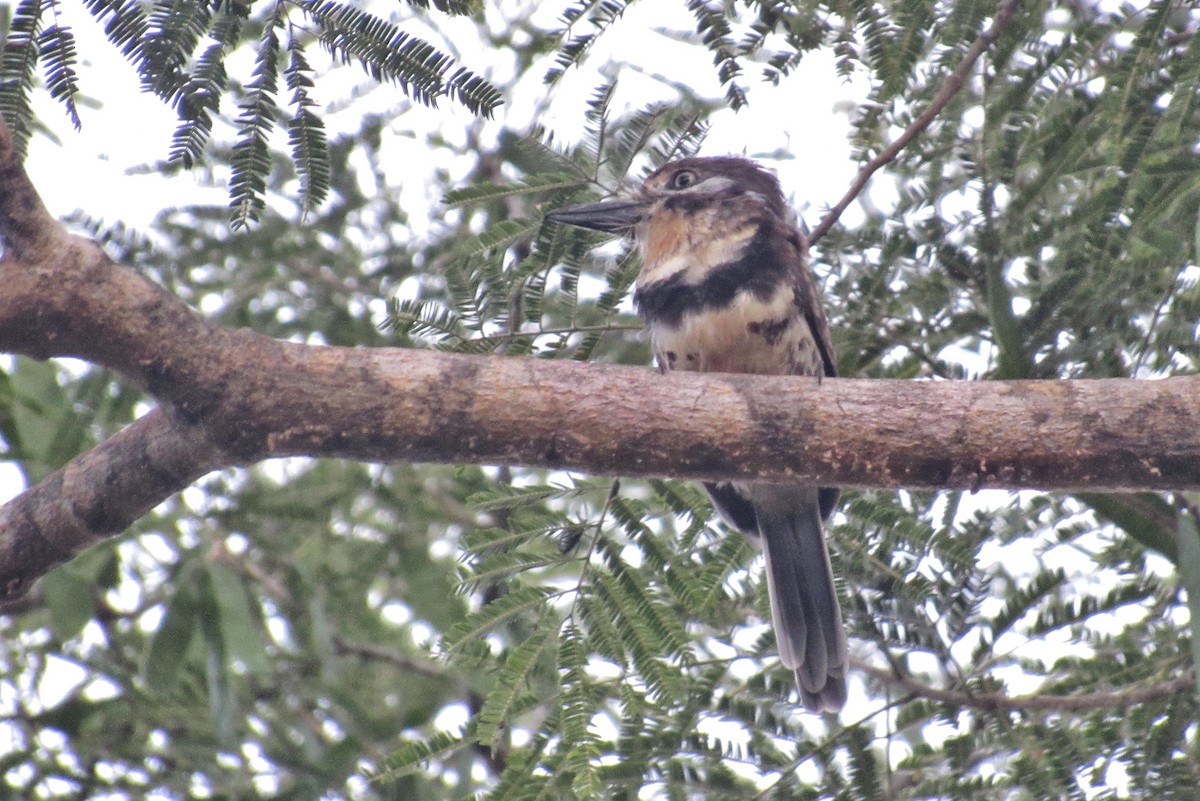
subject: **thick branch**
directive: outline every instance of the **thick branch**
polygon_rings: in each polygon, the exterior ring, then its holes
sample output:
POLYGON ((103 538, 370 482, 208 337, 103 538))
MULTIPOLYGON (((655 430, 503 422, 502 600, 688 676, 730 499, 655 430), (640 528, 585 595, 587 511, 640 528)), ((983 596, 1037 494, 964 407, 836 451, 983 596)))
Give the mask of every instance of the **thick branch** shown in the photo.
POLYGON ((517 464, 621 475, 781 479, 863 487, 1028 487, 1101 490, 1200 489, 1200 376, 1155 381, 971 382, 860 381, 696 374, 657 375, 652 369, 386 349, 369 350, 304 346, 214 325, 137 273, 114 263, 91 241, 66 235, 43 207, 15 157, 0 122, 0 229, 7 249, 0 263, 0 350, 38 357, 75 356, 120 371, 165 405, 0 509, 0 600, 20 593, 35 578, 97 540, 125 529, 143 512, 211 469, 289 455, 392 461, 517 464))
POLYGON ((644 368, 389 349, 362 349, 306 346, 213 325, 136 273, 110 262, 93 246, 82 264, 45 271, 10 259, 0 262, 0 348, 39 357, 74 356, 118 370, 146 388, 187 424, 202 427, 230 464, 246 464, 274 456, 307 455, 386 461, 506 463, 631 475, 670 475, 695 478, 784 478, 862 487, 913 487, 1091 489, 1200 489, 1200 376, 1153 381, 1109 380, 982 382, 852 380, 658 373, 644 368))
POLYGON ((733 375, 661 374, 646 368, 400 350, 317 347, 281 342, 248 331, 219 329, 135 272, 110 262, 92 243, 78 239, 54 264, 29 264, 11 257, 0 262, 0 348, 39 357, 77 356, 122 372, 145 387, 173 412, 148 417, 13 501, 0 514, 0 585, 9 594, 100 537, 117 533, 148 508, 210 469, 278 456, 305 455, 384 461, 507 463, 625 475, 669 475, 694 478, 783 478, 845 486, 890 487, 1153 489, 1200 489, 1200 376, 1150 381, 941 382, 826 380, 733 375))
POLYGON ((181 425, 158 408, 92 450, 84 453, 0 509, 0 603, 21 596, 36 578, 100 540, 125 530, 147 511, 209 471, 229 464, 228 458, 215 448, 203 428, 181 425))

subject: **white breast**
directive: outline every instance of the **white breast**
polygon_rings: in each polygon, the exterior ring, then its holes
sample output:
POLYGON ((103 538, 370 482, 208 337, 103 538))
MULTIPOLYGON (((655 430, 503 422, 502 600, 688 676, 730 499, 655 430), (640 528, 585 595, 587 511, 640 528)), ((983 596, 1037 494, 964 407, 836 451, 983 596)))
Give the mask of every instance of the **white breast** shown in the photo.
POLYGON ((796 307, 792 287, 785 284, 780 286, 770 298, 764 301, 747 292, 739 292, 727 307, 706 309, 684 315, 676 327, 658 322, 650 326, 649 332, 657 359, 664 369, 709 372, 822 375, 822 360, 809 326, 796 307))

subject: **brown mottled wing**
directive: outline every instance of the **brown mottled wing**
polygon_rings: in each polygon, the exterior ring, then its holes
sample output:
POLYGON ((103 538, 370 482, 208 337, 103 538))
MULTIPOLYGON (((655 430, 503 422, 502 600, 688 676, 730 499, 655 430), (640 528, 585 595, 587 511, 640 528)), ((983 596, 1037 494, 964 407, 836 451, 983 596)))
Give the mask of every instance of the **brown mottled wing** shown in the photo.
POLYGON ((796 249, 800 257, 798 261, 800 266, 794 277, 796 302, 814 337, 825 367, 825 375, 829 377, 837 377, 836 356, 827 319, 824 312, 821 294, 808 264, 808 246, 806 237, 798 230, 793 229, 788 236, 789 243, 796 249))
MULTIPOLYGON (((807 238, 799 231, 794 229, 789 232, 787 239, 800 256, 797 262, 799 266, 794 275, 796 304, 812 332, 825 369, 825 376, 837 377, 836 355, 832 342, 832 338, 818 286, 808 264, 807 238)), ((823 487, 819 491, 819 504, 822 519, 829 519, 840 497, 840 489, 823 487)))

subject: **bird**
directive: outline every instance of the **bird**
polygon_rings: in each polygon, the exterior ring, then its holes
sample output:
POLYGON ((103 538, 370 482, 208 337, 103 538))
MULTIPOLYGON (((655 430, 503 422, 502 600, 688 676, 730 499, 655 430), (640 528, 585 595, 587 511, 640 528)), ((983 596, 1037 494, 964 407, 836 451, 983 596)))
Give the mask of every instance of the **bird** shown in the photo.
MULTIPOLYGON (((634 288, 634 305, 645 326, 660 370, 828 377, 837 376, 836 356, 818 288, 807 264, 807 238, 786 203, 778 177, 752 160, 731 156, 689 157, 670 162, 651 173, 633 190, 609 199, 552 211, 545 216, 552 222, 624 236, 637 244, 642 263, 634 288)), ((721 518, 764 551, 772 621, 781 663, 793 671, 803 706, 812 712, 839 712, 847 698, 848 645, 823 527, 838 502, 839 490, 786 482, 756 480, 711 482, 703 484, 721 518)))

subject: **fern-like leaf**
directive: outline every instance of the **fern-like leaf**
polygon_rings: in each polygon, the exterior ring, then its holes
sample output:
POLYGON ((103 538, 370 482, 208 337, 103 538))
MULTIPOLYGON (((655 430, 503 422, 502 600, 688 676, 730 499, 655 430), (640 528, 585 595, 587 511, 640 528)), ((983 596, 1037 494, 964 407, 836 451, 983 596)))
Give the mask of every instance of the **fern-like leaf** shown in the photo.
POLYGON ((531 780, 534 770, 539 767, 539 763, 545 753, 550 738, 538 736, 525 748, 510 752, 504 769, 495 785, 488 794, 489 801, 527 801, 536 793, 539 783, 531 780))
POLYGON ((709 126, 697 112, 696 114, 680 114, 671 116, 665 129, 656 137, 657 141, 652 144, 648 150, 653 165, 660 166, 676 159, 696 155, 708 132, 709 126))
POLYGON ((746 98, 743 90, 734 79, 741 74, 741 68, 735 55, 736 47, 731 38, 731 29, 724 7, 710 8, 706 0, 689 0, 687 5, 696 20, 696 29, 704 45, 712 54, 718 73, 719 82, 726 87, 726 99, 730 107, 736 111, 746 104, 746 98))
POLYGON ((388 756, 382 764, 375 778, 393 780, 414 772, 420 768, 422 764, 437 758, 453 754, 472 743, 473 739, 467 731, 457 733, 445 732, 436 732, 425 739, 407 743, 388 756))
POLYGON ((551 525, 528 529, 511 530, 507 528, 479 528, 464 535, 461 546, 465 554, 498 551, 506 551, 536 539, 560 533, 565 528, 557 522, 551 525))
POLYGON ((211 134, 213 116, 218 110, 221 97, 227 86, 227 75, 224 64, 226 56, 239 41, 244 18, 234 10, 249 10, 239 4, 229 4, 230 11, 219 17, 210 32, 210 37, 214 40, 194 63, 176 106, 179 124, 174 133, 169 153, 169 160, 189 169, 200 161, 211 134))
POLYGON ((76 71, 76 49, 74 36, 67 26, 53 25, 45 29, 38 37, 40 55, 43 61, 47 88, 52 97, 62 103, 72 124, 77 130, 82 128, 75 99, 79 92, 76 71))
POLYGON ((645 617, 646 606, 642 589, 638 588, 631 592, 610 575, 598 574, 592 585, 597 596, 612 616, 614 627, 626 652, 653 696, 658 699, 673 697, 678 688, 679 680, 678 674, 661 661, 660 656, 663 646, 655 630, 649 626, 645 617))
POLYGON ((481 511, 495 511, 520 508, 540 501, 571 496, 580 493, 579 489, 564 486, 541 484, 523 486, 497 485, 486 492, 476 493, 467 500, 474 509, 481 511))
POLYGON ((142 4, 137 0, 84 0, 84 4, 96 19, 104 23, 106 36, 112 44, 142 72, 137 55, 138 49, 147 35, 148 23, 142 4))
POLYGON ((494 747, 501 727, 507 723, 510 712, 520 690, 536 666, 540 657, 550 642, 555 629, 551 615, 544 615, 533 631, 515 648, 510 651, 501 670, 479 713, 476 731, 478 740, 483 746, 494 747))
POLYGON ((482 183, 448 192, 443 199, 443 203, 451 207, 558 189, 569 189, 579 187, 586 183, 586 179, 576 174, 556 173, 545 173, 532 175, 520 181, 506 184, 482 183))
POLYGON ((232 225, 236 228, 257 221, 265 205, 266 179, 271 167, 271 158, 267 139, 278 117, 278 108, 276 102, 280 48, 277 26, 281 23, 281 15, 277 15, 267 23, 260 39, 252 81, 247 87, 247 97, 237 121, 240 127, 231 160, 232 225))
POLYGON ((586 152, 591 155, 593 161, 599 164, 602 153, 606 150, 605 145, 609 121, 609 109, 616 90, 616 82, 612 81, 597 87, 592 97, 587 103, 587 108, 585 112, 584 145, 586 152))
POLYGON ((559 648, 559 664, 562 671, 561 682, 563 688, 561 706, 562 731, 568 752, 566 761, 572 773, 572 783, 578 798, 597 798, 600 792, 600 781, 594 761, 599 755, 599 748, 590 725, 596 707, 591 700, 586 669, 587 654, 582 633, 574 625, 568 624, 563 628, 559 648))
POLYGON ((0 111, 13 134, 19 154, 24 157, 33 116, 30 98, 39 51, 37 46, 41 25, 42 3, 38 0, 22 0, 14 11, 0 57, 0 111))
POLYGON ((878 771, 878 757, 871 747, 872 735, 867 726, 857 725, 846 730, 849 752, 848 770, 855 793, 854 797, 866 801, 882 801, 884 796, 878 771))
POLYGON ((159 0, 152 5, 144 28, 137 40, 130 57, 139 72, 143 87, 173 105, 179 101, 182 92, 189 82, 184 68, 210 27, 213 4, 194 0, 159 0))
POLYGON ((463 322, 455 310, 446 308, 440 301, 416 299, 393 302, 386 325, 394 330, 398 336, 431 337, 437 344, 448 339, 462 339, 463 322))
POLYGON ((501 221, 491 226, 480 235, 469 239, 459 245, 457 252, 460 258, 467 259, 490 250, 506 248, 521 240, 532 236, 542 225, 541 220, 519 219, 510 219, 501 221))
POLYGON ((589 645, 597 654, 624 669, 628 668, 628 661, 620 633, 614 625, 611 611, 607 608, 599 594, 585 593, 576 601, 576 607, 584 623, 589 645))
POLYGON ((1061 568, 1037 574, 1027 587, 1022 588, 1008 598, 1003 609, 991 621, 991 637, 994 642, 1034 606, 1066 581, 1066 573, 1061 568))
POLYGON ((503 95, 500 90, 485 79, 464 67, 458 67, 446 82, 444 91, 447 96, 465 106, 475 114, 490 118, 494 109, 503 103, 503 95))
POLYGON ((303 213, 307 213, 317 208, 328 194, 331 182, 328 144, 322 119, 312 110, 318 105, 309 97, 309 89, 313 87, 312 70, 305 57, 300 42, 294 37, 288 37, 289 63, 285 70, 286 83, 292 94, 291 103, 296 110, 288 125, 288 135, 294 164, 301 183, 301 201, 303 213))
POLYGON ((644 617, 644 622, 653 633, 660 652, 675 657, 686 655, 690 641, 677 613, 656 597, 646 592, 643 582, 624 570, 617 578, 618 584, 630 601, 634 603, 644 617))
POLYGON ((555 65, 544 75, 544 83, 554 85, 569 68, 579 63, 595 41, 597 35, 589 33, 574 36, 564 44, 560 46, 555 58, 555 65))
POLYGON ((449 629, 443 637, 443 647, 448 654, 453 654, 465 644, 480 637, 499 624, 512 618, 540 607, 555 595, 554 591, 543 587, 523 587, 507 594, 486 605, 449 629))
POLYGON ((726 582, 732 572, 745 566, 752 548, 742 536, 724 536, 715 550, 707 554, 705 563, 693 584, 694 594, 684 599, 697 610, 706 611, 715 608, 726 595, 725 590, 726 582))
POLYGON ((356 61, 376 80, 393 82, 412 98, 425 105, 434 106, 440 96, 450 96, 475 114, 489 117, 502 100, 500 92, 487 81, 462 68, 457 68, 450 78, 445 77, 453 65, 453 59, 423 40, 402 31, 390 23, 364 11, 329 0, 302 0, 299 4, 317 24, 320 40, 333 56, 345 63, 356 61))
POLYGON ((540 555, 516 552, 495 554, 466 571, 459 587, 468 590, 473 589, 482 583, 510 576, 519 573, 560 563, 563 558, 557 554, 550 555, 546 554, 540 555))
POLYGON ((561 16, 563 23, 569 28, 582 24, 586 15, 586 23, 591 27, 593 32, 575 35, 567 39, 568 30, 561 31, 559 38, 566 41, 560 46, 555 58, 555 65, 544 75, 544 83, 555 84, 569 68, 578 64, 596 42, 623 14, 628 4, 627 0, 593 0, 566 9, 561 16))
POLYGON ((455 16, 466 15, 472 13, 474 4, 472 0, 407 0, 412 5, 424 9, 432 7, 447 14, 455 16))

